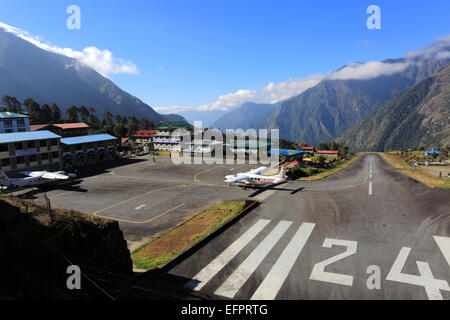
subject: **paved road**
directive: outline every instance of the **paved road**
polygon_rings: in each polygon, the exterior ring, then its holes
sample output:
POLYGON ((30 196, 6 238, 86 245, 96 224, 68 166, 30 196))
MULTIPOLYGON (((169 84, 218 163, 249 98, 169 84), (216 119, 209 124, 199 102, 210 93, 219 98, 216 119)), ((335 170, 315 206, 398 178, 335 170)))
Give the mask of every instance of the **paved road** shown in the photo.
POLYGON ((261 205, 190 256, 167 272, 179 280, 176 284, 218 299, 450 299, 450 191, 430 188, 406 176, 390 166, 378 154, 366 154, 348 168, 322 181, 308 182, 289 182, 276 190, 266 191, 257 195, 265 200, 261 205))

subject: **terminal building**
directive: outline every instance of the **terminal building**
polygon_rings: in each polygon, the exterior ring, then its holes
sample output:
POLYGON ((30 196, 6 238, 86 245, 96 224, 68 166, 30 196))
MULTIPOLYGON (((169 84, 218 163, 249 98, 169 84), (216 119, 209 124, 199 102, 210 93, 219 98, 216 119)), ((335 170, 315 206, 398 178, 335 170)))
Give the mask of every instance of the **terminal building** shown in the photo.
POLYGON ((192 132, 193 128, 189 123, 182 121, 177 122, 162 122, 158 127, 156 132, 153 136, 153 146, 155 150, 170 151, 180 150, 181 146, 180 145, 183 139, 182 136, 174 136, 174 131, 178 129, 184 129, 192 132))
POLYGON ((152 138, 157 132, 156 130, 140 130, 135 134, 131 136, 127 142, 132 143, 133 145, 142 147, 145 150, 150 150, 152 146, 153 143, 152 138))
POLYGON ((92 165, 116 159, 118 155, 119 140, 115 137, 108 134, 99 134, 97 135, 92 135, 66 138, 62 138, 61 141, 62 166, 67 169, 92 165))
POLYGON ((0 112, 0 134, 5 133, 23 132, 30 131, 30 120, 28 116, 20 114, 9 112, 0 112))
POLYGON ((10 172, 28 169, 39 170, 46 170, 53 171, 61 169, 60 142, 61 137, 49 131, 39 131, 37 132, 17 132, 0 134, 0 171, 10 172))

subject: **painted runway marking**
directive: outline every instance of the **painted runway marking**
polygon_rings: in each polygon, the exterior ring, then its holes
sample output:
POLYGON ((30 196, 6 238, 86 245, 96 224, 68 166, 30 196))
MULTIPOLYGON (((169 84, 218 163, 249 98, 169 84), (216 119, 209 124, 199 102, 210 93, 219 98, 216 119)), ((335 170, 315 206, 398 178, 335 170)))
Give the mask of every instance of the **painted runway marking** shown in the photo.
POLYGON ((215 292, 216 295, 224 296, 232 299, 241 287, 249 278, 274 246, 288 229, 292 223, 288 221, 281 221, 261 243, 256 248, 219 288, 215 292))
POLYGON ((254 198, 256 198, 261 201, 263 201, 274 194, 277 191, 275 190, 268 190, 263 192, 259 195, 254 198))
POLYGON ((314 266, 309 279, 314 280, 328 282, 341 285, 352 286, 353 282, 353 276, 323 271, 327 266, 333 263, 355 254, 357 250, 357 242, 355 241, 343 240, 326 238, 322 247, 331 248, 335 245, 340 246, 344 246, 348 249, 346 251, 333 257, 318 263, 314 266))
POLYGON ((427 262, 419 261, 415 261, 419 270, 420 275, 406 274, 401 272, 404 267, 411 250, 411 248, 403 247, 397 257, 386 278, 387 280, 420 286, 424 287, 427 295, 430 300, 443 300, 440 290, 450 291, 450 287, 447 281, 434 278, 429 265, 427 262))
POLYGON ((297 232, 287 246, 277 261, 273 266, 264 280, 252 296, 251 300, 274 300, 275 298, 289 274, 294 264, 311 234, 315 226, 313 223, 303 223, 297 232))
POLYGON ((240 237, 234 242, 224 251, 211 262, 204 268, 191 280, 184 285, 184 289, 185 288, 198 291, 202 289, 211 279, 216 274, 227 264, 257 235, 269 224, 270 220, 261 219, 256 223, 240 237))
POLYGON ((134 221, 105 216, 100 215, 96 213, 93 214, 94 216, 98 216, 121 222, 124 222, 134 224, 143 224, 152 222, 157 219, 167 214, 172 212, 185 205, 187 203, 182 203, 178 205, 165 211, 162 213, 148 220, 142 221, 134 221))
POLYGON ((135 208, 135 210, 139 210, 147 206, 146 204, 143 204, 135 208))
POLYGON ((373 194, 372 185, 372 181, 369 181, 369 189, 368 194, 371 195, 373 194))
POLYGON ((450 238, 446 237, 437 236, 433 236, 433 237, 450 267, 450 238))

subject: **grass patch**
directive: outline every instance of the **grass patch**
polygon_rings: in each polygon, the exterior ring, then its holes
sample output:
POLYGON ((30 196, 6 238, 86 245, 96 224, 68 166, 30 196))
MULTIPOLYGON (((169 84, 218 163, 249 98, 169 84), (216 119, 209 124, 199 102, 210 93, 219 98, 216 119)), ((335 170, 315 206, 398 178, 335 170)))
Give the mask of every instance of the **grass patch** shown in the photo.
POLYGON ((167 263, 185 251, 223 225, 230 220, 247 207, 248 201, 234 201, 216 205, 200 213, 145 245, 134 251, 131 255, 132 260, 135 266, 141 269, 150 270, 161 266, 167 263))
POLYGON ((346 168, 352 164, 362 156, 364 154, 361 152, 359 153, 358 153, 350 159, 346 161, 342 162, 340 162, 334 165, 333 168, 328 169, 306 168, 300 168, 300 169, 305 171, 306 177, 302 177, 296 180, 303 181, 311 181, 324 179, 324 178, 336 173, 346 168))
POLYGON ((422 171, 418 168, 412 168, 411 165, 406 162, 407 159, 393 153, 379 153, 383 158, 388 163, 395 168, 400 169, 400 171, 406 174, 414 179, 419 181, 431 187, 446 188, 450 188, 450 179, 446 178, 442 178, 436 177, 426 173, 426 172, 422 171))

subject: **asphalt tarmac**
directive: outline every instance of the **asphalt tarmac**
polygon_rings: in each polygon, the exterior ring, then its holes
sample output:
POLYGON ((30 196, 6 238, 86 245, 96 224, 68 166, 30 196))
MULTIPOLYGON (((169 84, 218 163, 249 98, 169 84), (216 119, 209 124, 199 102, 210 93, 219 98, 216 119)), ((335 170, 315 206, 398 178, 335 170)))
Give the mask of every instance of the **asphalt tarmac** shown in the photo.
MULTIPOLYGON (((223 182, 224 176, 236 172, 243 172, 253 169, 254 165, 181 165, 174 165, 169 157, 158 156, 156 164, 151 156, 135 158, 124 165, 118 165, 102 170, 97 174, 81 178, 72 185, 53 187, 45 191, 52 206, 79 211, 117 220, 131 251, 179 224, 205 209, 221 202, 248 199, 247 194, 242 192, 239 188, 229 186, 223 182)), ((41 190, 28 194, 36 201, 44 203, 44 192, 41 190)))
POLYGON ((431 188, 401 173, 389 165, 378 154, 366 154, 349 167, 323 180, 312 182, 292 181, 268 191, 240 191, 241 196, 251 196, 262 197, 262 204, 167 272, 174 280, 173 284, 214 299, 286 299, 450 299, 450 190, 431 188))

